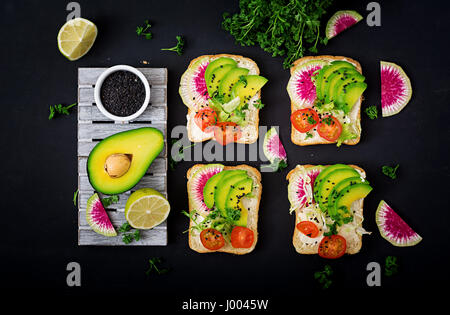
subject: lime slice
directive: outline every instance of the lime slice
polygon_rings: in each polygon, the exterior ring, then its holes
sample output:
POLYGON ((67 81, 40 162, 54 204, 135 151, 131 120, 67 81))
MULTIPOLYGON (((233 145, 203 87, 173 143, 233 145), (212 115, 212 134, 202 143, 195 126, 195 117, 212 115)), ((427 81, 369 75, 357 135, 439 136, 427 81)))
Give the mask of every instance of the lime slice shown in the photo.
POLYGON ((125 218, 132 227, 138 229, 150 229, 162 223, 167 217, 170 211, 170 204, 162 194, 155 190, 150 188, 144 188, 138 190, 131 194, 127 201, 125 208, 125 218))
POLYGON ((58 34, 57 41, 58 39, 58 47, 61 53, 67 58, 72 61, 79 59, 89 51, 93 44, 97 36, 97 27, 91 21, 81 18, 76 18, 66 22, 61 28, 58 34))

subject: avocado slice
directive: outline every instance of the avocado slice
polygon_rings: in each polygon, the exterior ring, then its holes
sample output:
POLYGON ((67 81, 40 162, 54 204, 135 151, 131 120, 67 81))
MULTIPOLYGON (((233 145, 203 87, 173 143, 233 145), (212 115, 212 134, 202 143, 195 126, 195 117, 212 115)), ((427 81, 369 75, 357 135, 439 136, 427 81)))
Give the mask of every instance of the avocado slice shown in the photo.
POLYGON ((240 78, 242 79, 235 83, 232 89, 232 98, 239 96, 240 98, 240 107, 244 106, 267 82, 269 80, 259 75, 247 75, 240 78))
POLYGON ((230 70, 236 67, 236 66, 231 64, 227 64, 225 65, 221 65, 214 70, 211 74, 209 79, 206 81, 208 93, 211 98, 213 98, 218 90, 220 82, 230 70))
POLYGON ((340 193, 341 192, 345 189, 353 185, 358 184, 369 184, 368 180, 363 179, 359 176, 354 176, 356 177, 351 177, 343 180, 341 181, 336 185, 334 187, 328 197, 328 208, 334 207, 334 204, 336 200, 340 193))
POLYGON ((358 172, 352 168, 344 168, 342 169, 337 169, 329 173, 323 179, 318 190, 319 201, 319 205, 322 211, 326 213, 328 206, 328 198, 332 190, 338 183, 347 178, 359 176, 358 172))
POLYGON ((215 206, 221 213, 226 218, 226 203, 229 192, 234 188, 234 185, 248 177, 245 171, 243 173, 235 174, 223 177, 218 184, 214 196, 215 202, 215 206))
POLYGON ((325 88, 327 85, 329 78, 333 72, 334 72, 340 69, 345 68, 355 69, 355 67, 351 64, 349 62, 343 61, 337 60, 339 61, 335 61, 331 62, 331 64, 324 67, 319 71, 317 81, 320 81, 319 87, 319 91, 318 92, 316 87, 317 98, 323 101, 325 100, 325 88))
POLYGON ((365 82, 354 82, 343 86, 342 93, 339 94, 334 101, 336 107, 343 110, 346 114, 350 112, 354 105, 368 86, 365 82))
POLYGON ((221 180, 223 176, 229 173, 231 171, 227 171, 225 170, 216 174, 209 178, 205 185, 203 189, 203 197, 205 205, 210 209, 213 209, 214 203, 214 195, 217 185, 217 183, 221 180))
POLYGON ((118 133, 108 137, 99 142, 91 151, 87 163, 87 171, 91 185, 96 191, 109 195, 122 193, 134 187, 145 174, 153 161, 163 149, 164 145, 164 139, 162 133, 157 129, 149 127, 144 127, 118 133))
POLYGON ((209 82, 212 73, 217 67, 229 64, 232 65, 237 66, 237 62, 234 59, 226 57, 221 57, 209 63, 205 71, 204 78, 205 78, 205 82, 209 82))
POLYGON ((329 211, 330 216, 335 219, 338 218, 346 218, 352 216, 351 210, 351 204, 355 201, 364 198, 372 191, 372 187, 367 184, 355 184, 342 191, 339 195, 335 202, 334 207, 330 208, 329 211))
POLYGON ((245 68, 235 68, 231 70, 230 70, 221 81, 218 89, 219 95, 223 97, 223 102, 226 103, 232 100, 231 94, 232 92, 232 87, 233 87, 235 83, 239 81, 241 76, 245 76, 248 74, 249 70, 245 68))
POLYGON ((316 178, 313 184, 314 190, 313 188, 314 201, 319 202, 318 190, 323 179, 325 177, 330 173, 335 170, 343 168, 351 168, 350 166, 343 164, 336 164, 328 166, 321 171, 316 178))
POLYGON ((253 188, 253 180, 249 177, 239 182, 232 188, 228 194, 226 201, 226 209, 240 210, 240 218, 234 222, 235 224, 241 226, 247 226, 248 210, 242 204, 242 198, 251 192, 253 188))
MULTIPOLYGON (((341 84, 341 82, 345 81, 349 78, 358 77, 362 77, 363 82, 365 78, 354 68, 342 68, 338 70, 337 70, 332 73, 327 81, 328 81, 325 86, 325 104, 331 103, 334 99, 336 94, 335 93, 335 88, 336 86, 341 84)), ((355 81, 356 83, 356 78, 355 81)))

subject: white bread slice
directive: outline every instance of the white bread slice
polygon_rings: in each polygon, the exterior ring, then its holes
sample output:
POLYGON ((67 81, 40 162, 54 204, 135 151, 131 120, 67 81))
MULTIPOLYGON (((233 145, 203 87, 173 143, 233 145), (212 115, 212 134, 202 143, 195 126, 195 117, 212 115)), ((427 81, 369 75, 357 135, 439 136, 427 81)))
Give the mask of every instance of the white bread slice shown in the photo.
MULTIPOLYGON (((321 137, 320 136, 317 131, 311 130, 310 133, 314 136, 306 139, 306 134, 302 133, 295 129, 291 123, 291 142, 300 146, 335 143, 326 140, 321 137)), ((341 60, 346 61, 354 65, 358 72, 362 73, 362 69, 360 63, 353 59, 347 57, 339 56, 321 55, 323 56, 316 56, 304 57, 296 60, 290 70, 291 76, 294 72, 296 67, 308 62, 315 60, 322 60, 330 62, 336 60, 341 60)), ((360 113, 363 97, 362 95, 353 107, 351 111, 348 115, 351 121, 356 123, 356 130, 354 130, 359 137, 353 139, 344 141, 343 143, 349 145, 356 145, 360 140, 361 134, 360 113)), ((300 109, 313 106, 310 104, 295 104, 291 99, 291 114, 297 110, 300 109)))
MULTIPOLYGON (((242 135, 240 139, 236 142, 239 143, 248 144, 256 142, 258 138, 259 118, 259 109, 253 106, 257 101, 261 99, 261 91, 258 91, 254 97, 250 99, 247 114, 248 125, 244 127, 241 127, 242 135)), ((197 111, 203 107, 202 105, 195 102, 196 100, 186 99, 184 104, 188 107, 187 120, 187 125, 188 137, 191 142, 201 142, 213 139, 215 133, 211 132, 204 132, 194 123, 194 117, 197 111)), ((259 75, 260 73, 258 66, 253 60, 239 55, 221 54, 215 55, 204 55, 192 60, 188 67, 188 68, 181 78, 180 85, 186 81, 186 78, 189 74, 189 68, 199 60, 205 58, 209 58, 209 62, 210 62, 221 57, 228 57, 234 59, 240 67, 249 69, 249 75, 259 75)))
MULTIPOLYGON (((295 209, 295 220, 293 238, 293 244, 297 252, 301 254, 317 254, 321 237, 317 239, 317 243, 310 245, 304 244, 302 241, 302 235, 296 227, 296 225, 301 221, 299 213, 306 207, 303 207, 295 209)), ((346 230, 346 225, 338 228, 338 234, 343 236, 346 240, 347 247, 345 252, 348 254, 355 254, 359 252, 362 246, 362 234, 358 233, 349 233, 346 230)), ((362 229, 363 215, 363 199, 355 201, 352 205, 352 209, 354 216, 353 221, 358 227, 362 229)), ((286 178, 289 182, 297 172, 299 172, 302 167, 306 168, 314 167, 314 165, 297 165, 297 167, 291 170, 286 178)), ((364 179, 366 174, 363 169, 355 165, 349 165, 358 171, 364 179)))
MULTIPOLYGON (((191 228, 194 222, 190 221, 189 228, 189 247, 196 252, 201 253, 224 252, 239 255, 250 253, 254 249, 258 239, 258 233, 257 229, 259 206, 262 192, 261 175, 257 169, 246 165, 240 165, 236 166, 225 166, 223 170, 230 170, 237 169, 246 170, 248 175, 254 180, 254 188, 252 194, 255 197, 249 198, 243 198, 244 205, 249 209, 247 225, 247 228, 251 229, 254 233, 254 240, 253 245, 249 248, 233 248, 230 243, 226 241, 225 246, 218 250, 214 251, 205 248, 201 242, 199 232, 191 228)), ((205 164, 196 164, 187 171, 187 179, 188 195, 190 190, 189 188, 191 176, 201 167, 205 164)), ((193 211, 193 205, 189 197, 189 212, 193 211)))

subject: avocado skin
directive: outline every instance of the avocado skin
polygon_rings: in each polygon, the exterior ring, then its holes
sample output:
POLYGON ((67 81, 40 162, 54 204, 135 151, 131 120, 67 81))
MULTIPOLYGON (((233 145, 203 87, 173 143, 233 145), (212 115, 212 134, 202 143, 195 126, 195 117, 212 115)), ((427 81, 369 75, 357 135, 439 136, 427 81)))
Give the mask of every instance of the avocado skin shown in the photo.
MULTIPOLYGON (((121 132, 112 135, 99 142, 91 151, 89 155, 86 167, 89 181, 94 190, 109 195, 120 194, 133 188, 145 174, 154 160, 164 148, 164 137, 161 131, 152 127, 144 127, 121 132), (100 174, 105 173, 103 166, 104 162, 103 158, 107 158, 101 152, 104 148, 117 146, 119 141, 125 139, 131 141, 137 137, 144 138, 150 142, 147 154, 136 160, 136 154, 133 152, 121 152, 122 148, 118 145, 116 153, 125 153, 133 155, 132 164, 139 163, 137 169, 130 167, 129 172, 123 176, 125 179, 119 181, 112 178, 106 178, 100 174), (113 181, 117 183, 116 187, 108 187, 113 181)), ((142 144, 138 140, 137 144, 142 144)))

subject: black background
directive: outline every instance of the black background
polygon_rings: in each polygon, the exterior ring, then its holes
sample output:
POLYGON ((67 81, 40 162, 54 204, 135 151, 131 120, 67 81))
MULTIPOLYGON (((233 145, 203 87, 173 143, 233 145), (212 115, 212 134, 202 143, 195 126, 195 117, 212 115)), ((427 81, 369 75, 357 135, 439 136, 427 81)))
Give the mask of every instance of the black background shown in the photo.
MULTIPOLYGON (((8 1, 1 2, 1 133, 2 248, 0 266, 2 288, 53 290, 70 295, 96 292, 128 294, 165 295, 174 309, 180 309, 183 297, 199 299, 233 297, 280 298, 290 305, 296 303, 295 297, 322 293, 312 274, 329 262, 335 271, 334 293, 365 289, 360 292, 371 294, 387 288, 398 291, 430 288, 447 281, 449 208, 448 201, 449 112, 448 19, 449 6, 443 1, 380 1, 382 12, 382 27, 368 27, 364 20, 318 49, 319 53, 348 56, 360 61, 368 84, 363 107, 380 104, 379 61, 384 60, 400 64, 412 80, 413 96, 408 106, 398 115, 371 121, 362 113, 362 137, 359 145, 337 148, 333 145, 298 147, 290 142, 290 104, 286 89, 290 72, 282 69, 282 58, 273 58, 258 47, 241 47, 221 28, 222 12, 235 12, 238 7, 237 1, 80 1, 82 17, 92 20, 98 26, 99 34, 91 51, 79 61, 69 62, 57 50, 56 36, 68 13, 65 8, 68 1, 8 1), (118 64, 141 66, 140 60, 148 60, 151 67, 167 67, 169 71, 168 101, 169 111, 169 132, 175 125, 185 125, 186 108, 178 95, 179 79, 191 59, 203 54, 216 53, 242 54, 255 60, 269 82, 263 90, 262 99, 266 106, 260 113, 260 125, 280 125, 282 140, 288 153, 289 167, 281 173, 263 173, 263 192, 260 209, 259 242, 251 254, 240 256, 217 254, 201 255, 189 249, 184 231, 189 221, 179 212, 187 208, 186 171, 194 162, 181 163, 168 174, 169 198, 172 208, 169 218, 169 245, 164 247, 77 247, 77 211, 72 202, 72 196, 77 187, 77 136, 76 113, 48 121, 48 107, 53 104, 71 104, 77 100, 77 67, 107 67, 118 64), (297 254, 292 246, 293 216, 288 215, 287 183, 284 176, 297 164, 331 164, 336 162, 358 164, 366 170, 375 190, 365 199, 365 228, 373 234, 364 237, 361 253, 330 262, 317 257, 297 254), (380 236, 374 218, 376 207, 381 199, 386 200, 424 239, 419 245, 408 248, 395 248, 380 236), (392 278, 383 277, 381 289, 368 288, 366 284, 366 265, 373 261, 383 264, 386 255, 398 255, 401 265, 400 273, 392 278), (146 277, 147 258, 161 256, 172 269, 168 275, 146 277), (69 288, 66 284, 66 264, 72 261, 80 262, 82 270, 82 288, 69 288), (135 35, 135 27, 148 18, 152 22, 154 38, 148 41, 135 35), (176 44, 175 35, 183 35, 187 42, 183 56, 159 50, 176 44), (391 180, 381 173, 381 165, 400 163, 398 180, 391 180)), ((354 9, 366 16, 367 1, 335 1, 323 23, 338 9, 354 9)))

